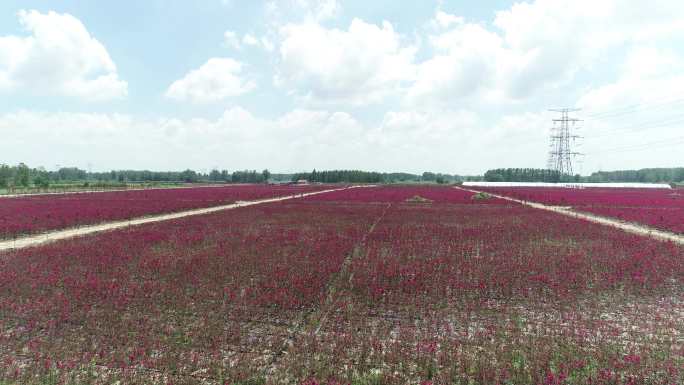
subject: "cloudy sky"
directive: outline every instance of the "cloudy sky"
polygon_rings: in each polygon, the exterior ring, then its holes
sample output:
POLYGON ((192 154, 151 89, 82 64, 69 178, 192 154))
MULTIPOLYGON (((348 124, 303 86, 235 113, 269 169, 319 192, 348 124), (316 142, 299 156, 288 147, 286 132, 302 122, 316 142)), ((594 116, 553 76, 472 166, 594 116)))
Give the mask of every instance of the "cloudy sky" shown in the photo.
POLYGON ((0 12, 0 163, 22 163, 54 169, 58 165, 106 170, 114 168, 153 169, 268 169, 284 172, 315 168, 475 174, 496 167, 545 167, 547 158, 549 129, 555 114, 546 110, 561 107, 583 108, 576 116, 584 120, 578 133, 585 137, 578 148, 586 154, 575 168, 585 174, 598 170, 684 165, 684 112, 684 2, 677 0, 542 0, 526 2, 503 1, 289 0, 205 0, 197 2, 163 0, 102 2, 66 0, 2 0, 0 12))

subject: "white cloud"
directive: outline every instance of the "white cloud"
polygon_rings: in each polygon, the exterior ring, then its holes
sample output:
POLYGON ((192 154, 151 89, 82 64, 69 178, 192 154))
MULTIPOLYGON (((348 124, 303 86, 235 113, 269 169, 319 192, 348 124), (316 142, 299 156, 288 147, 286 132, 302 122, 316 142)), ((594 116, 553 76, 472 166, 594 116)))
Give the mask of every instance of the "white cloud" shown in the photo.
POLYGON ((45 113, 25 111, 0 115, 0 131, 5 134, 0 146, 4 161, 11 163, 25 162, 50 168, 55 164, 83 166, 90 161, 97 169, 124 168, 148 168, 161 170, 193 168, 198 170, 215 166, 228 169, 263 168, 269 167, 276 170, 293 171, 317 167, 362 167, 362 161, 351 156, 358 150, 354 137, 363 132, 363 126, 347 113, 304 110, 296 110, 274 119, 262 119, 239 107, 231 107, 216 119, 144 119, 126 115, 82 113, 45 113), (28 144, 33 149, 29 152, 25 151, 28 144), (122 158, 123 153, 131 155, 122 158))
POLYGON ((628 53, 615 81, 588 89, 580 98, 577 105, 582 108, 581 114, 586 117, 584 123, 585 138, 583 151, 588 152, 589 165, 596 169, 608 167, 613 163, 624 169, 629 167, 642 168, 643 164, 662 157, 661 153, 667 154, 673 160, 680 159, 669 150, 678 147, 667 145, 671 138, 681 138, 681 126, 683 119, 681 109, 684 104, 684 95, 681 90, 684 89, 684 59, 668 50, 642 46, 634 48, 628 53), (619 148, 632 148, 646 150, 645 152, 620 152, 619 148), (655 142, 664 144, 650 148, 646 144, 655 142), (647 161, 641 154, 648 154, 647 161))
POLYGON ((50 11, 44 14, 37 11, 21 11, 18 14, 19 21, 30 36, 0 36, 0 90, 28 92, 40 94, 55 94, 79 97, 89 101, 121 98, 127 95, 127 83, 119 79, 116 66, 110 57, 105 47, 97 40, 91 36, 80 20, 68 14, 61 14, 50 11))
POLYGON ((672 32, 684 30, 684 3, 660 1, 650 7, 638 2, 575 0, 539 0, 532 2, 515 3, 510 9, 498 12, 493 22, 494 27, 470 22, 438 10, 431 24, 444 28, 428 38, 434 54, 419 65, 418 76, 408 93, 407 104, 439 104, 442 100, 452 102, 456 99, 477 96, 487 102, 496 101, 504 103, 520 101, 572 87, 580 72, 596 72, 614 58, 615 52, 635 44, 654 44, 673 38, 672 32))
MULTIPOLYGON (((501 163, 504 158, 515 167, 540 167, 546 163, 549 113, 525 113, 499 116, 492 121, 467 110, 422 110, 408 109, 387 111, 378 125, 364 124, 350 114, 342 111, 296 109, 272 119, 261 118, 240 107, 231 107, 216 119, 143 119, 127 115, 82 113, 44 113, 24 111, 0 115, 0 130, 3 134, 0 149, 6 162, 15 163, 22 161, 37 166, 52 167, 55 163, 84 167, 89 161, 98 169, 123 168, 148 168, 160 170, 193 168, 199 170, 216 166, 228 169, 255 169, 270 168, 275 171, 294 171, 310 169, 334 169, 349 168, 404 171, 419 173, 427 170, 455 173, 480 173, 487 169, 505 166, 501 163), (121 158, 122 153, 132 155, 121 158)), ((629 167, 667 166, 678 156, 679 148, 669 147, 651 153, 647 162, 627 154, 605 160, 603 166, 615 168, 625 165, 629 167)), ((597 160, 592 160, 592 168, 597 166, 597 160)))
POLYGON ((197 103, 207 103, 220 101, 225 99, 243 94, 252 90, 257 86, 252 80, 246 80, 241 77, 244 65, 238 61, 228 58, 212 58, 197 69, 191 71, 181 79, 177 80, 171 84, 166 93, 166 97, 181 101, 189 101, 197 103))
POLYGON ((259 44, 259 40, 254 36, 250 34, 246 34, 243 36, 242 43, 246 45, 255 46, 259 44))
MULTIPOLYGON (((200 103, 226 100, 253 90, 252 70, 274 64, 274 83, 294 99, 292 110, 274 118, 262 118, 272 110, 266 102, 256 114, 234 106, 217 118, 175 119, 143 119, 124 115, 19 113, 0 115, 0 132, 9 133, 0 143, 0 151, 11 160, 50 165, 50 157, 77 159, 93 158, 104 167, 120 167, 119 153, 130 152, 141 156, 127 167, 207 168, 217 164, 230 169, 274 167, 281 172, 314 167, 473 173, 500 166, 543 167, 546 162, 549 124, 554 115, 545 109, 576 103, 584 109, 586 146, 579 151, 600 154, 587 157, 586 169, 667 166, 680 157, 674 146, 656 150, 647 157, 626 153, 603 159, 600 151, 608 137, 614 147, 681 136, 678 124, 653 125, 678 115, 683 102, 645 114, 627 115, 621 120, 592 121, 588 114, 630 105, 648 105, 679 98, 684 87, 684 54, 678 39, 684 32, 684 3, 658 0, 652 5, 636 2, 569 0, 543 0, 520 2, 497 14, 491 22, 477 22, 437 9, 430 20, 400 25, 409 35, 399 34, 398 25, 389 22, 373 23, 356 18, 344 26, 332 20, 343 13, 338 0, 279 0, 266 3, 267 21, 265 30, 225 31, 224 44, 261 61, 246 74, 246 65, 233 59, 214 58, 173 83, 166 92, 166 97, 200 103), (622 130, 642 121, 648 129, 622 135, 622 130), (252 55, 255 48, 274 53, 274 57, 252 55), (605 130, 619 131, 621 136, 601 136, 605 130), (347 110, 362 111, 362 118, 351 115, 347 110), (32 151, 28 160, 25 149, 30 144, 32 151), (190 156, 178 158, 181 149, 190 156)), ((118 79, 115 67, 103 47, 98 56, 59 62, 54 76, 48 70, 45 76, 62 79, 54 90, 75 95, 100 94, 118 79), (65 77, 60 74, 79 66, 101 68, 102 74, 65 77)), ((31 26, 29 37, 7 36, 0 38, 0 90, 15 89, 19 80, 38 89, 46 80, 24 74, 40 63, 55 61, 41 45, 42 60, 32 59, 40 32, 31 26)), ((278 93, 267 95, 269 100, 278 100, 278 93)), ((82 55, 79 47, 69 58, 82 55)))
POLYGON ((271 39, 267 36, 263 36, 260 38, 250 33, 247 33, 243 35, 242 39, 240 39, 236 32, 228 30, 224 32, 224 44, 229 47, 240 50, 245 46, 256 47, 263 49, 267 52, 271 52, 275 50, 275 45, 271 39))
POLYGON ((294 0, 295 4, 307 12, 307 17, 309 20, 322 21, 334 18, 341 12, 341 6, 337 0, 294 0))
POLYGON ((262 37, 260 40, 260 42, 262 46, 267 52, 271 52, 274 51, 275 47, 274 43, 268 38, 266 37, 262 37))
POLYGON ((226 45, 235 49, 240 49, 241 47, 240 40, 237 35, 234 31, 232 31, 228 30, 224 32, 224 42, 226 45))
POLYGON ((442 28, 447 28, 454 24, 461 24, 464 22, 464 18, 451 14, 445 12, 437 9, 434 20, 434 24, 442 28))
POLYGON ((264 6, 265 15, 268 21, 272 26, 290 23, 324 23, 335 19, 342 14, 342 7, 339 0, 269 0, 264 6))
POLYGON ((401 37, 389 22, 383 22, 381 27, 358 19, 354 19, 347 30, 329 29, 316 23, 288 24, 281 29, 280 58, 281 62, 277 76, 278 83, 292 89, 295 93, 316 102, 343 102, 355 104, 378 102, 394 91, 401 89, 402 82, 413 77, 414 69, 412 64, 415 51, 415 47, 403 45, 401 37))

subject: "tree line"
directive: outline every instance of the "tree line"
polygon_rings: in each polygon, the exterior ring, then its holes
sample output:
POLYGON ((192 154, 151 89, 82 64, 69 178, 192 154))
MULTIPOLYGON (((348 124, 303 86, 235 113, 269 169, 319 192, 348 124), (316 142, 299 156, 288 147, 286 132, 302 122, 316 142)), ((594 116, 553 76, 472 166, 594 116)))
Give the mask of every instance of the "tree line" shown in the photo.
POLYGON ((356 170, 341 170, 321 171, 317 171, 314 169, 311 173, 297 173, 292 176, 292 181, 304 180, 317 183, 339 183, 343 182, 352 183, 384 183, 384 178, 381 173, 356 170))
POLYGON ((548 182, 552 183, 563 182, 576 182, 599 183, 603 182, 624 183, 684 183, 684 167, 676 168, 649 168, 634 170, 601 171, 592 173, 590 176, 570 175, 561 175, 558 171, 546 169, 522 168, 504 168, 488 170, 484 175, 484 181, 501 182, 548 182))
MULTIPOLYGON (((213 170, 207 174, 188 169, 181 171, 118 170, 114 170, 106 172, 90 172, 74 167, 63 167, 55 171, 48 171, 41 167, 31 168, 23 163, 14 166, 0 163, 0 188, 26 188, 31 187, 46 188, 56 184, 82 183, 91 185, 106 184, 124 185, 128 183, 147 183, 151 182, 170 183, 218 182, 227 183, 263 183, 272 179, 272 174, 267 170, 259 171, 249 170, 229 172, 225 170, 213 170)), ((278 179, 283 175, 277 175, 278 179)))
POLYGON ((292 175, 292 181, 305 180, 309 182, 328 183, 339 183, 343 182, 350 183, 409 183, 428 182, 441 184, 446 183, 454 183, 461 182, 465 180, 481 180, 480 176, 466 177, 457 175, 427 172, 420 175, 416 174, 399 172, 387 173, 372 172, 357 170, 336 170, 318 171, 314 169, 312 172, 303 172, 292 175))
POLYGON ((568 182, 577 182, 581 179, 579 175, 562 175, 559 171, 547 169, 525 168, 501 168, 489 170, 484 174, 484 180, 490 182, 545 182, 549 183, 568 182))
POLYGON ((676 168, 648 168, 636 170, 599 171, 592 173, 586 180, 592 182, 625 182, 648 183, 680 183, 684 182, 684 167, 676 168))

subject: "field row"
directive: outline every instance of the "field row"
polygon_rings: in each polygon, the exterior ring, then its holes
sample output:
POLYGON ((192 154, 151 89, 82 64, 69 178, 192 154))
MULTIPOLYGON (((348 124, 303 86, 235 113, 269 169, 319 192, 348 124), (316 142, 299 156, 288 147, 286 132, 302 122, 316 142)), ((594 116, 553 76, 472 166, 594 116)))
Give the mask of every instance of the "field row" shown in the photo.
POLYGON ((575 189, 568 188, 528 187, 476 187, 477 190, 498 194, 522 200, 557 206, 570 206, 575 210, 637 223, 676 233, 684 234, 684 190, 680 189, 597 188, 575 189))
POLYGON ((322 185, 300 186, 238 185, 237 186, 142 190, 54 195, 42 195, 26 197, 9 198, 0 200, 0 239, 4 239, 51 230, 132 218, 228 204, 237 201, 256 200, 323 190, 331 187, 322 185))
POLYGON ((419 187, 379 187, 322 194, 299 200, 268 204, 113 232, 2 254, 0 267, 0 378, 30 384, 49 378, 96 383, 255 383, 335 383, 576 384, 681 383, 684 379, 684 337, 682 289, 684 282, 684 248, 624 233, 617 230, 497 200, 480 201, 462 190, 419 187))

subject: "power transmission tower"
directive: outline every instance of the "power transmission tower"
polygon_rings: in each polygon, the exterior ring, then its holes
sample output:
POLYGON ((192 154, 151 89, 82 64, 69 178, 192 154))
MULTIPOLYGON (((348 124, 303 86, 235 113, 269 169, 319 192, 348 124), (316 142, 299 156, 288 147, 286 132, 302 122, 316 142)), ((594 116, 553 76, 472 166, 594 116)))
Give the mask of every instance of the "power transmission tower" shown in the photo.
POLYGON ((561 109, 552 109, 548 111, 560 113, 560 118, 552 120, 554 125, 551 129, 549 158, 547 168, 559 172, 560 176, 569 175, 574 175, 573 166, 573 162, 576 156, 583 155, 573 150, 576 143, 577 139, 582 138, 578 135, 574 134, 574 130, 579 128, 578 122, 582 120, 569 117, 570 112, 580 111, 577 109, 563 108, 561 109))

